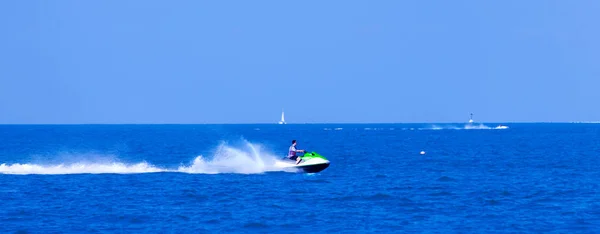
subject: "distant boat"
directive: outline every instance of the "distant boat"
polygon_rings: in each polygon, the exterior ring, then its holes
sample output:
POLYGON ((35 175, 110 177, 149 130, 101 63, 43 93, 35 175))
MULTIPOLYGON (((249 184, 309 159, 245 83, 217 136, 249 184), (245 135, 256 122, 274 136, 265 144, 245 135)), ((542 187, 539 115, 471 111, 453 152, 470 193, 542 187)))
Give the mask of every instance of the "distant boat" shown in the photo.
POLYGON ((499 125, 494 129, 508 129, 508 126, 502 125, 501 124, 499 125))
MULTIPOLYGON (((485 129, 490 129, 489 127, 482 125, 480 125, 480 127, 475 126, 471 125, 474 123, 473 116, 473 115, 471 112, 470 117, 470 118, 468 122, 468 126, 467 124, 466 127, 471 128, 475 127, 485 129), (482 126, 484 127, 481 127, 482 126)), ((510 127, 501 124, 496 127, 492 129, 507 129, 510 127)))
POLYGON ((277 123, 282 124, 286 124, 284 117, 284 112, 282 109, 281 120, 277 123))

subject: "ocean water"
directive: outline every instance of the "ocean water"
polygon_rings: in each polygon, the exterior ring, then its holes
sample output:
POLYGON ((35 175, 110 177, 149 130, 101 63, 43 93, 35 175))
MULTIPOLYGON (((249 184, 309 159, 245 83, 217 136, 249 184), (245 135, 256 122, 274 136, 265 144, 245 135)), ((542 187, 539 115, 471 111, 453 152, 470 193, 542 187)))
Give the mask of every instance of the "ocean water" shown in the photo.
POLYGON ((259 233, 346 232, 489 233, 600 233, 600 124, 509 124, 509 129, 495 129, 496 124, 480 124, 469 127, 462 124, 306 124, 298 125, 0 125, 0 233, 197 233, 232 232, 259 233), (320 173, 308 174, 273 169, 272 163, 286 153, 292 139, 298 140, 298 148, 319 152, 331 161, 331 166, 320 173))

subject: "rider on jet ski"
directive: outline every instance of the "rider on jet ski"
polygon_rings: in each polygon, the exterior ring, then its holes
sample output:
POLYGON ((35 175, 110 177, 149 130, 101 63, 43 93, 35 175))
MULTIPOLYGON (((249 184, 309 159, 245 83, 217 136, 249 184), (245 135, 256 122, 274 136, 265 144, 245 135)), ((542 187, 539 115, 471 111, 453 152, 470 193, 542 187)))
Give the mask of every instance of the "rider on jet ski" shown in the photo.
POLYGON ((302 159, 296 154, 299 153, 306 153, 306 150, 297 150, 296 147, 296 140, 292 140, 292 144, 289 148, 288 159, 295 160, 296 160, 296 164, 299 164, 302 159))

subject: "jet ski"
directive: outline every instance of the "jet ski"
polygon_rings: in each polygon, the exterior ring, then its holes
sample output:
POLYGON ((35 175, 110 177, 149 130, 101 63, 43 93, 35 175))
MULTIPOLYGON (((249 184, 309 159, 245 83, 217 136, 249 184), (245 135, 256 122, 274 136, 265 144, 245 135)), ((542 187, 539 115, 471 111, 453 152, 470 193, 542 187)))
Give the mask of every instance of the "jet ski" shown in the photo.
POLYGON ((286 169, 297 169, 300 171, 307 173, 316 173, 324 170, 330 165, 330 161, 323 156, 315 152, 307 152, 302 156, 300 156, 301 160, 299 164, 296 164, 297 161, 286 158, 283 159, 283 161, 277 161, 275 166, 286 169))

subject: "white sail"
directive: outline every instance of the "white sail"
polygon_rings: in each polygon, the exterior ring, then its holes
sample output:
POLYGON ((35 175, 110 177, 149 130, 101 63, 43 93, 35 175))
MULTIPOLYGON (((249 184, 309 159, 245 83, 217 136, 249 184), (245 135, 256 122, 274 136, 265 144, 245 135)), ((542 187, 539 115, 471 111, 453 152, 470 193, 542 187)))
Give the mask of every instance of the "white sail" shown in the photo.
POLYGON ((280 119, 279 124, 286 124, 284 117, 284 112, 282 109, 281 120, 280 119))

